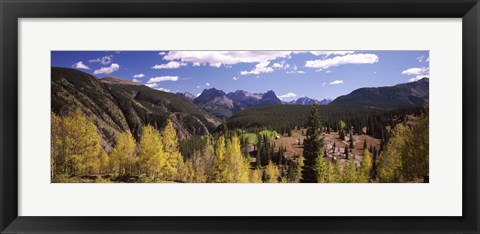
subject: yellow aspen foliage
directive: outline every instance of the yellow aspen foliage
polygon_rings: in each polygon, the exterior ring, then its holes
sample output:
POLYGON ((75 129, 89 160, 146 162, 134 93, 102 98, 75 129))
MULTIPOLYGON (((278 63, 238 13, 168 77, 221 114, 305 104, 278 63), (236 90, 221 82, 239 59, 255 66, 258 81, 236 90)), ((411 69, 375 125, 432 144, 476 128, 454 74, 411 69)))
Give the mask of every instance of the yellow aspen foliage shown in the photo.
POLYGON ((300 155, 297 160, 296 167, 296 183, 299 183, 301 181, 302 177, 302 171, 304 166, 304 162, 305 158, 304 159, 303 155, 300 155))
POLYGON ((360 171, 358 179, 359 181, 357 182, 366 183, 370 182, 370 176, 373 163, 372 158, 370 152, 366 149, 364 149, 363 154, 363 156, 360 165, 360 171))
POLYGON ((97 129, 92 119, 86 117, 79 107, 73 112, 65 117, 62 122, 62 130, 63 134, 62 147, 66 157, 66 162, 68 170, 68 173, 75 175, 89 175, 98 173, 99 169, 99 159, 101 150, 100 137, 97 131, 97 129))
POLYGON ((423 112, 416 120, 411 126, 411 134, 406 140, 404 148, 402 154, 402 168, 403 178, 407 181, 411 181, 417 179, 421 179, 429 174, 429 107, 425 106, 423 112))
POLYGON ((326 162, 327 165, 326 166, 327 176, 326 174, 325 181, 327 183, 332 183, 337 182, 336 179, 335 170, 334 166, 335 167, 334 163, 331 161, 326 162))
POLYGON ((213 156, 210 147, 206 146, 205 147, 205 148, 200 151, 201 150, 195 150, 190 160, 192 161, 193 169, 195 173, 195 175, 194 182, 201 183, 208 182, 212 181, 213 177, 213 156))
POLYGON ((339 183, 343 182, 343 171, 342 164, 340 159, 337 159, 336 162, 332 163, 334 164, 334 173, 333 171, 334 182, 339 183))
POLYGON ((342 182, 345 183, 356 183, 358 179, 357 167, 355 163, 355 160, 347 160, 344 165, 343 172, 343 177, 342 182))
POLYGON ((378 181, 383 183, 387 183, 404 182, 402 171, 402 156, 403 152, 406 142, 407 138, 412 136, 411 129, 403 124, 397 124, 392 131, 392 135, 384 151, 380 155, 377 167, 378 181))
POLYGON ((278 178, 280 174, 278 167, 279 166, 274 165, 271 160, 270 160, 268 164, 265 169, 266 179, 265 183, 278 183, 278 178))
POLYGON ((226 151, 226 147, 225 138, 222 134, 218 139, 216 143, 215 150, 214 164, 215 170, 214 175, 215 179, 213 180, 217 183, 223 183, 228 181, 226 181, 227 173, 227 163, 225 157, 226 151))
POLYGON ((66 162, 65 154, 63 153, 62 142, 63 135, 61 118, 57 115, 51 111, 51 179, 57 175, 66 173, 66 169, 67 171, 65 160, 66 162))
POLYGON ((181 160, 178 165, 178 180, 183 182, 188 183, 197 182, 196 180, 195 182, 196 176, 196 174, 193 167, 193 163, 192 159, 190 159, 186 161, 181 160))
POLYGON ((134 138, 130 132, 126 131, 127 132, 120 133, 117 137, 116 144, 114 148, 110 154, 110 160, 112 172, 116 174, 123 175, 131 172, 128 170, 130 169, 133 159, 135 153, 136 143, 134 138))
POLYGON ((148 177, 153 176, 163 178, 162 170, 165 164, 165 155, 162 142, 160 133, 156 129, 150 125, 147 125, 142 128, 142 134, 139 143, 139 148, 138 155, 139 163, 141 171, 147 175, 148 177))
POLYGON ((225 159, 227 167, 226 174, 226 182, 241 183, 249 183, 249 162, 247 158, 242 155, 241 148, 240 140, 237 136, 233 136, 231 139, 227 141, 225 159))
POLYGON ((250 173, 250 182, 253 183, 262 183, 261 175, 262 171, 260 170, 251 170, 250 173))
POLYGON ((103 174, 111 172, 110 171, 110 167, 111 169, 110 163, 110 159, 106 152, 103 150, 101 151, 100 160, 100 170, 99 172, 103 174))
POLYGON ((177 176, 178 164, 183 158, 179 151, 177 135, 176 131, 173 125, 173 122, 169 119, 162 134, 162 139, 166 158, 165 163, 163 168, 164 178, 167 180, 175 180, 177 176))
POLYGON ((327 165, 324 159, 323 154, 323 149, 315 159, 315 165, 314 169, 316 174, 318 184, 319 183, 323 183, 328 182, 328 174, 327 165))

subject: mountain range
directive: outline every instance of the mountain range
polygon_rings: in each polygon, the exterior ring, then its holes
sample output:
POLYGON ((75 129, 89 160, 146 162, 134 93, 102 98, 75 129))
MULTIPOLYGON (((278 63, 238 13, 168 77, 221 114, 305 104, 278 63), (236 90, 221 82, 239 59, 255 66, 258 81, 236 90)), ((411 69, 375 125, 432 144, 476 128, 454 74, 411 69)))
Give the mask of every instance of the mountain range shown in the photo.
POLYGON ((275 93, 271 90, 265 93, 250 93, 246 91, 240 90, 226 94, 224 91, 213 88, 209 88, 211 89, 206 89, 196 98, 192 101, 204 110, 221 119, 225 119, 230 117, 236 112, 250 107, 272 105, 278 104, 282 104, 281 100, 277 97, 275 93))
POLYGON ((362 88, 357 89, 346 95, 339 96, 328 105, 343 105, 358 106, 384 109, 407 108, 421 106, 429 102, 429 78, 424 78, 414 82, 404 83, 393 86, 362 88))
MULTIPOLYGON (((422 106, 429 101, 429 79, 425 78, 418 81, 390 86, 358 89, 332 100, 328 99, 318 100, 307 97, 302 97, 289 102, 282 102, 272 90, 262 93, 252 93, 242 90, 226 93, 215 88, 206 89, 197 97, 188 92, 175 94, 161 91, 133 82, 110 76, 101 79, 78 70, 67 68, 51 67, 51 111, 62 116, 76 108, 80 108, 86 113, 93 118, 102 137, 104 145, 107 149, 113 145, 116 135, 120 132, 129 130, 138 140, 142 127, 147 124, 162 128, 167 119, 172 119, 180 139, 187 139, 194 135, 208 134, 214 131, 223 119, 227 119, 240 111, 256 107, 279 105, 284 106, 283 110, 289 110, 288 105, 292 107, 291 111, 295 110, 295 106, 316 104, 332 106, 352 106, 384 109, 405 108, 422 106)), ((275 109, 265 108, 266 112, 275 109)))
POLYGON ((308 97, 302 97, 295 100, 293 100, 289 102, 285 102, 284 104, 302 105, 311 105, 315 104, 320 105, 327 105, 333 100, 331 99, 323 99, 319 101, 320 100, 310 98, 308 97))

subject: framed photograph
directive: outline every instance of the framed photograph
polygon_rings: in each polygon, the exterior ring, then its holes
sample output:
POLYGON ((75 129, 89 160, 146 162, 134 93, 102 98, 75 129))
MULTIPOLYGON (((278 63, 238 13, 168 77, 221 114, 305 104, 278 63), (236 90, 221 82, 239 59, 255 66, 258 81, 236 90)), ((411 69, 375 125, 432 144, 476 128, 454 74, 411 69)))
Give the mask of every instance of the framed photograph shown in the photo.
POLYGON ((477 0, 451 1, 440 0, 392 1, 210 1, 96 1, 80 0, 38 1, 1 1, 1 56, 0 233, 159 233, 260 232, 318 233, 359 232, 414 233, 429 232, 478 233, 479 184, 479 27, 480 6, 477 0))

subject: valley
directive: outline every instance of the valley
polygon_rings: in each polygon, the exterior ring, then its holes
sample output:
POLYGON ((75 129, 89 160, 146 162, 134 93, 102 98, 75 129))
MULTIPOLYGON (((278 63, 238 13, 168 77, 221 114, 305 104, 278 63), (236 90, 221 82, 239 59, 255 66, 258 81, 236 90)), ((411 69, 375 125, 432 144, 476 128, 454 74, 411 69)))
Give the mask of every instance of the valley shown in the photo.
POLYGON ((116 77, 111 76, 99 78, 74 69, 64 68, 52 68, 52 122, 55 118, 52 128, 53 139, 59 139, 53 169, 52 181, 60 183, 103 183, 107 182, 134 183, 175 183, 179 182, 196 183, 206 182, 227 183, 234 182, 267 183, 280 182, 284 183, 315 182, 349 183, 422 181, 424 174, 410 174, 400 177, 389 169, 398 162, 384 161, 388 154, 398 151, 396 144, 408 146, 420 144, 413 137, 421 124, 428 120, 424 113, 428 108, 428 78, 388 87, 361 88, 332 100, 303 97, 287 102, 280 99, 272 89, 262 93, 253 93, 242 90, 227 93, 215 88, 204 89, 197 97, 188 92, 170 93, 116 77), (85 145, 96 146, 89 151, 101 156, 85 155, 85 162, 70 161, 65 153, 69 151, 72 143, 65 142, 63 138, 70 135, 74 139, 84 137, 65 130, 74 128, 74 125, 85 126, 93 137, 85 145), (161 170, 152 166, 163 160, 161 170), (307 169, 317 177, 308 177, 307 169), (365 168, 365 160, 369 161, 368 172, 365 168))

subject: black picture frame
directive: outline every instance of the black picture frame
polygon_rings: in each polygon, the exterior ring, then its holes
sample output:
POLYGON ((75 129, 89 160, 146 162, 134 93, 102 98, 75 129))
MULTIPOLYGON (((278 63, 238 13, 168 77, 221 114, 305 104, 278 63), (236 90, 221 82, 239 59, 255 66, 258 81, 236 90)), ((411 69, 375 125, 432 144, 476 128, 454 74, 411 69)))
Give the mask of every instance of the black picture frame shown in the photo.
POLYGON ((145 0, 141 1, 129 0, 112 1, 74 0, 0 0, 1 29, 0 86, 0 168, 0 233, 179 233, 305 233, 372 232, 398 233, 403 232, 422 233, 426 232, 475 233, 479 232, 479 129, 479 80, 480 6, 477 0, 281 0, 226 0, 145 0), (90 18, 153 17, 212 17, 216 18, 231 17, 279 18, 302 17, 312 18, 323 17, 347 18, 360 17, 387 18, 462 18, 463 61, 462 94, 463 121, 462 125, 463 149, 462 161, 463 165, 463 217, 457 217, 30 217, 18 216, 18 105, 18 18, 57 18, 59 17, 71 18, 82 17, 90 18))

